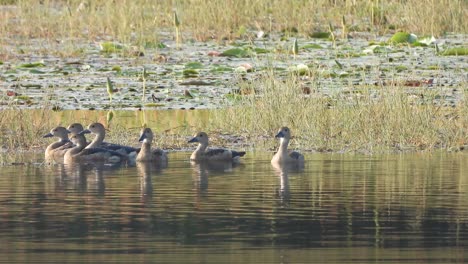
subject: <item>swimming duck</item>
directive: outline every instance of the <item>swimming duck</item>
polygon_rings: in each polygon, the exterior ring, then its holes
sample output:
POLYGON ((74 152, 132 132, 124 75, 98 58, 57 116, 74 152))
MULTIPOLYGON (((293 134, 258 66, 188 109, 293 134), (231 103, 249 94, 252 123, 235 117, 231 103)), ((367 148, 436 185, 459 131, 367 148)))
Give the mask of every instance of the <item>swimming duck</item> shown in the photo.
POLYGON ((209 142, 208 135, 204 132, 199 132, 190 140, 188 141, 189 143, 198 142, 199 144, 196 150, 191 154, 190 160, 197 161, 202 161, 206 160, 213 161, 238 161, 240 157, 244 156, 247 152, 242 152, 225 149, 207 149, 209 142))
POLYGON ((121 153, 130 156, 136 156, 138 149, 132 147, 115 144, 104 142, 105 134, 106 134, 106 130, 102 124, 100 123, 93 123, 88 126, 88 128, 78 133, 82 135, 84 134, 91 133, 92 133, 96 135, 92 142, 88 144, 86 148, 94 148, 98 147, 107 149, 121 153))
POLYGON ((101 148, 86 148, 86 141, 85 136, 79 133, 71 136, 70 140, 74 145, 71 149, 66 152, 64 158, 64 163, 69 163, 81 161, 103 161, 113 163, 118 163, 125 160, 126 156, 119 153, 115 151, 110 150, 101 148))
POLYGON ((290 129, 287 127, 282 127, 278 132, 275 138, 280 138, 280 145, 277 152, 276 153, 273 157, 271 161, 272 164, 303 164, 304 162, 304 157, 301 153, 294 151, 288 151, 288 146, 291 135, 290 129))
POLYGON ((79 133, 84 130, 84 126, 83 128, 82 124, 78 123, 74 123, 70 125, 67 128, 71 135, 74 135, 79 133))
POLYGON ((151 148, 151 144, 154 136, 152 130, 149 128, 143 128, 141 131, 139 141, 142 142, 142 146, 136 158, 136 161, 141 162, 155 162, 163 164, 163 163, 167 163, 168 160, 167 155, 163 150, 158 148, 153 150, 151 148))
POLYGON ((53 137, 57 137, 60 139, 57 141, 52 143, 46 148, 45 153, 45 159, 48 161, 54 161, 58 162, 62 161, 64 156, 66 152, 71 146, 70 142, 68 138, 69 131, 65 128, 60 126, 54 128, 47 134, 43 136, 44 138, 53 137))

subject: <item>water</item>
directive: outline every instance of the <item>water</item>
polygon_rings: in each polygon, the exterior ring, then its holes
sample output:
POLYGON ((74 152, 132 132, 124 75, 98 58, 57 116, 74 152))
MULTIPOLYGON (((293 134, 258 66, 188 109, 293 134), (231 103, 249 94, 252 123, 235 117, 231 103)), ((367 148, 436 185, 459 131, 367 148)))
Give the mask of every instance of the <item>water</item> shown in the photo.
MULTIPOLYGON (((468 177, 468 154, 413 154, 376 156, 308 154, 306 167, 301 171, 275 169, 268 163, 272 153, 249 153, 240 165, 222 164, 193 165, 187 161, 189 152, 170 153, 170 162, 167 168, 148 167, 70 166, 45 166, 35 165, 3 166, 0 171, 0 251, 1 261, 12 263, 23 262, 88 262, 233 263, 349 263, 402 262, 406 263, 451 262, 462 263, 468 260, 468 177)), ((30 160, 41 160, 43 156, 31 156, 30 160)))

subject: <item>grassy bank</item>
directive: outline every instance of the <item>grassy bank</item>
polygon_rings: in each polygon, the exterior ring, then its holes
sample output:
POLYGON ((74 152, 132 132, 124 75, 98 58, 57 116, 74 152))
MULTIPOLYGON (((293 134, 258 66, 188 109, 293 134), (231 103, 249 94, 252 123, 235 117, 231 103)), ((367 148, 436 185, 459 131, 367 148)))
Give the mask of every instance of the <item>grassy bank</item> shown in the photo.
POLYGON ((160 39, 162 32, 174 32, 174 11, 176 11, 180 22, 179 29, 186 39, 206 40, 214 38, 218 40, 249 36, 248 31, 285 32, 307 36, 313 32, 330 30, 330 24, 337 37, 346 36, 340 32, 369 31, 382 34, 392 30, 403 30, 422 35, 440 35, 446 32, 468 32, 468 3, 464 0, 358 0, 333 1, 329 0, 303 1, 278 0, 272 1, 259 0, 253 1, 238 0, 216 1, 191 0, 179 1, 166 0, 156 1, 141 0, 131 1, 85 1, 67 1, 3 0, 0 4, 9 5, 0 10, 0 32, 2 36, 17 40, 36 38, 47 39, 54 43, 65 38, 81 38, 97 41, 108 39, 139 45, 152 45, 160 39))
POLYGON ((388 86, 365 86, 355 89, 351 94, 342 92, 326 94, 312 90, 310 95, 304 95, 300 80, 295 75, 285 80, 270 75, 255 82, 244 84, 243 88, 256 93, 240 97, 237 107, 216 111, 213 126, 221 127, 232 133, 240 132, 248 138, 272 137, 275 131, 282 126, 290 126, 296 137, 293 144, 295 148, 314 151, 355 152, 377 152, 442 149, 457 150, 468 144, 468 93, 466 88, 463 92, 463 98, 456 107, 442 105, 436 88, 433 92, 423 88, 388 86))
POLYGON ((437 89, 430 91, 424 88, 389 86, 365 86, 357 88, 351 92, 324 93, 318 90, 313 90, 308 94, 304 94, 301 81, 295 74, 287 78, 269 75, 252 82, 241 84, 242 89, 253 91, 250 95, 237 96, 234 106, 222 109, 197 111, 182 110, 172 111, 115 111, 113 119, 109 121, 106 111, 80 111, 24 110, 18 109, 4 110, 0 117, 1 145, 9 151, 26 150, 43 150, 50 141, 41 137, 53 127, 78 122, 85 124, 98 121, 104 123, 109 129, 107 141, 136 146, 139 129, 144 123, 154 129, 158 135, 155 144, 165 148, 180 148, 191 147, 186 141, 194 132, 203 130, 211 134, 215 146, 230 145, 234 141, 232 137, 221 137, 220 134, 235 136, 248 149, 264 150, 274 148, 277 143, 273 137, 279 127, 286 125, 291 128, 295 136, 292 142, 292 148, 308 151, 377 153, 399 151, 421 151, 440 149, 452 151, 466 148, 468 144, 468 93, 465 89, 459 102, 454 106, 444 106, 437 89))

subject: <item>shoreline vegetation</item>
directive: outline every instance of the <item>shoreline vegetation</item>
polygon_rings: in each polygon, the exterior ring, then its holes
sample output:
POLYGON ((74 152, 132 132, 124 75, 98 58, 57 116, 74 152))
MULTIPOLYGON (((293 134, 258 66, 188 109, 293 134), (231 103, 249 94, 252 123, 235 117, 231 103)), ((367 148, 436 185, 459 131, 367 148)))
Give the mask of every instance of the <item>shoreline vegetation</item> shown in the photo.
MULTIPOLYGON (((273 150, 277 143, 272 136, 279 127, 287 125, 295 132, 291 147, 306 152, 342 152, 376 153, 437 150, 458 151, 468 149, 468 91, 466 79, 453 88, 457 93, 456 103, 446 104, 453 98, 445 98, 441 87, 423 87, 398 83, 390 85, 362 84, 338 92, 318 90, 320 78, 326 78, 312 68, 306 72, 278 73, 273 66, 266 66, 261 74, 245 81, 240 73, 236 86, 237 92, 232 94, 226 104, 219 109, 188 111, 164 115, 151 110, 122 111, 118 109, 84 112, 54 111, 47 99, 42 102, 43 108, 34 110, 24 109, 13 103, 7 109, 0 110, 0 148, 8 153, 23 150, 42 150, 51 142, 41 137, 58 124, 66 126, 73 122, 89 123, 99 121, 112 128, 107 141, 137 146, 137 132, 142 125, 148 125, 156 132, 155 144, 164 148, 183 149, 189 147, 186 139, 196 131, 204 130, 213 136, 213 145, 222 146, 237 144, 249 150, 273 150)), ((468 3, 463 0, 422 1, 418 0, 372 0, 262 1, 203 1, 199 0, 185 1, 66 1, 0 0, 0 44, 36 45, 40 42, 53 50, 44 49, 41 53, 67 58, 84 56, 76 53, 75 46, 57 50, 62 39, 77 39, 92 42, 113 41, 142 49, 154 49, 165 38, 174 38, 177 43, 176 50, 185 41, 214 41, 222 46, 240 39, 248 41, 256 37, 255 32, 289 37, 311 38, 318 32, 325 33, 330 41, 343 41, 364 32, 377 36, 402 31, 437 37, 449 32, 465 34, 468 30, 468 3)), ((0 47, 0 62, 14 60, 15 53, 0 47)), ((114 92, 110 80, 109 97, 114 92)), ((300 49, 292 49, 294 57, 300 49)), ((375 74, 364 69, 363 74, 375 74)), ((335 59, 338 69, 343 66, 335 59)), ((22 57, 29 56, 26 50, 22 57)), ((9 95, 0 94, 0 99, 9 95)), ((458 71, 467 71, 454 67, 458 71)))

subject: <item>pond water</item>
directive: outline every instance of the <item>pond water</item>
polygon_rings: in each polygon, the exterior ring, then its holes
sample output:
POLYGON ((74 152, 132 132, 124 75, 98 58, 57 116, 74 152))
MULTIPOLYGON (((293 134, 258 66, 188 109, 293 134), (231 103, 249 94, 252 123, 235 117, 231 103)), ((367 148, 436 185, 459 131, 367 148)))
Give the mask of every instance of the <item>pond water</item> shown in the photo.
MULTIPOLYGON (((188 162, 189 152, 171 152, 169 165, 166 169, 148 166, 126 167, 112 167, 104 165, 47 166, 39 164, 2 166, 0 172, 0 239, 2 260, 10 263, 21 262, 104 262, 219 263, 230 262, 253 263, 346 263, 403 262, 407 263, 450 262, 462 263, 468 260, 468 155, 433 153, 371 156, 328 154, 306 154, 307 163, 302 171, 272 167, 269 162, 272 153, 248 153, 241 164, 192 164, 188 162)), ((28 160, 42 161, 42 155, 32 153, 28 160)))

